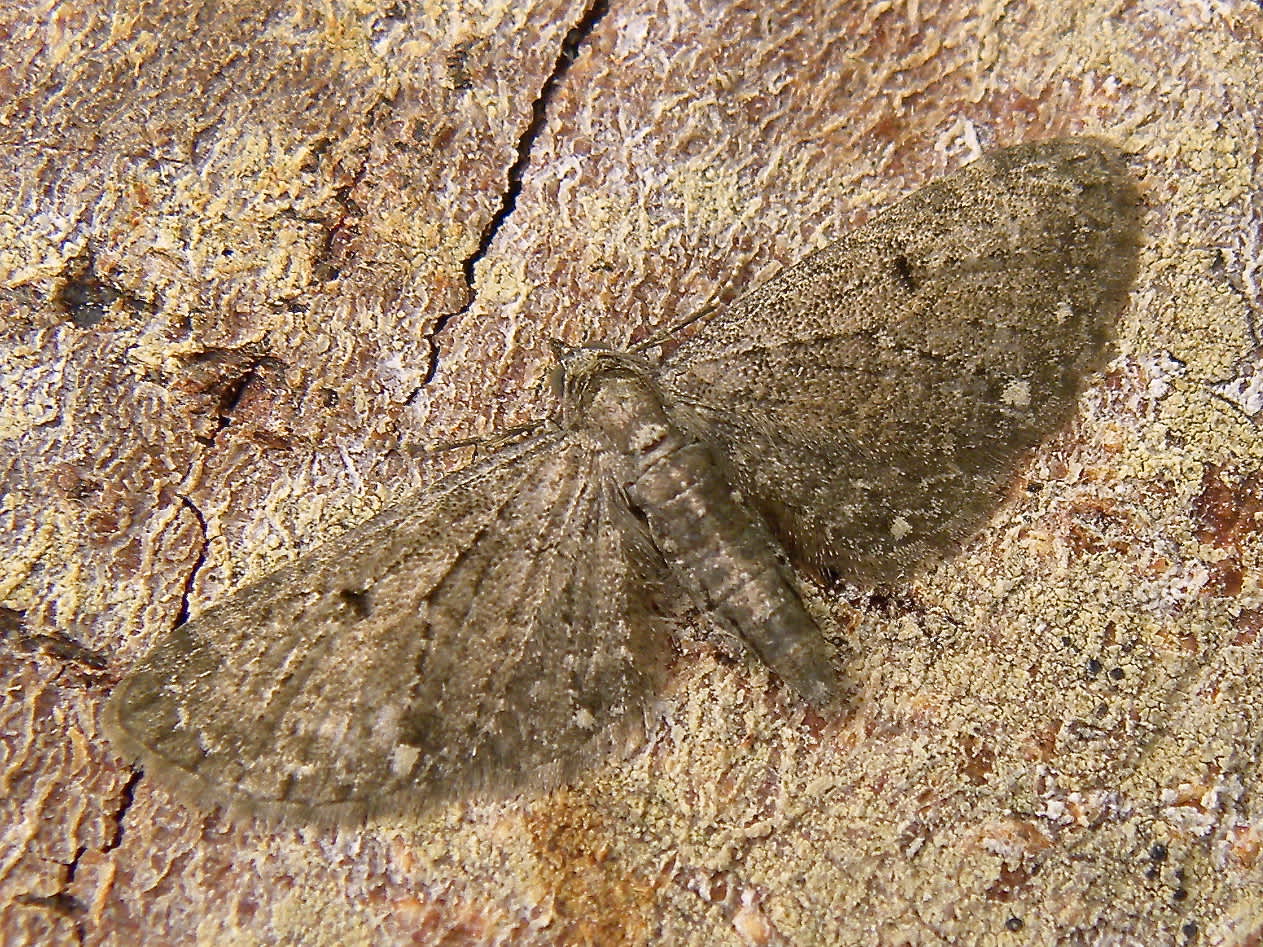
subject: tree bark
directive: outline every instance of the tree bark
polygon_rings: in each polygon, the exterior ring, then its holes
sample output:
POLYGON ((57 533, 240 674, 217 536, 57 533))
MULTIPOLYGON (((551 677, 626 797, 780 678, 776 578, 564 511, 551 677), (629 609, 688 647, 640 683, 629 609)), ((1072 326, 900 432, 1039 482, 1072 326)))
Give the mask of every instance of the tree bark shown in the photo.
POLYGON ((220 942, 827 943, 1249 943, 1263 935, 1263 551, 1263 369, 1259 139, 1263 17, 1256 6, 1045 2, 687 5, 193 5, 4 5, 0 89, 0 377, 6 393, 0 411, 0 930, 6 943, 220 942), (1146 248, 1114 359, 1071 431, 1037 451, 1010 501, 960 555, 902 588, 811 592, 846 654, 854 706, 837 722, 806 715, 758 666, 733 660, 693 628, 647 747, 557 792, 348 831, 233 821, 184 801, 120 760, 98 731, 97 710, 113 683, 158 636, 221 595, 461 460, 417 450, 514 426, 546 410, 551 338, 623 345, 741 293, 911 190, 992 146, 1084 131, 1125 147, 1146 202, 1146 248))

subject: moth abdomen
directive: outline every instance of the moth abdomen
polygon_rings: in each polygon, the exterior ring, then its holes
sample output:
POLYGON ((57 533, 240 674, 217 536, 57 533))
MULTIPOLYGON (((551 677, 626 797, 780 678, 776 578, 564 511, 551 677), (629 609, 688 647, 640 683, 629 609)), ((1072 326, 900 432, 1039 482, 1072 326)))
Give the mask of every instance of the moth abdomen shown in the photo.
POLYGON ((600 364, 600 354, 586 351, 576 357, 577 371, 586 373, 582 383, 568 389, 582 392, 587 426, 605 439, 628 500, 647 526, 652 541, 678 581, 706 616, 747 643, 783 680, 819 708, 834 701, 839 683, 830 661, 831 650, 803 605, 794 580, 783 564, 785 553, 757 512, 744 504, 726 477, 720 460, 710 446, 672 421, 652 379, 612 353, 609 371, 593 367, 600 364))

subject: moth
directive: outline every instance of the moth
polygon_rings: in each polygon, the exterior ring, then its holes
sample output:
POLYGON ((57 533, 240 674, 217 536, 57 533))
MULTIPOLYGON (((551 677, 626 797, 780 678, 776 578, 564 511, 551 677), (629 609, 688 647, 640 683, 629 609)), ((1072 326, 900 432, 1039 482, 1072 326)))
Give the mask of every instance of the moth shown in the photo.
POLYGON ((505 794, 560 784, 612 747, 659 686, 671 653, 672 616, 684 602, 741 642, 802 699, 826 714, 838 708, 840 689, 829 646, 800 598, 799 572, 827 573, 858 584, 898 582, 958 547, 992 512, 1024 454, 1068 421, 1089 375, 1102 365, 1137 266, 1138 197, 1119 151, 1098 139, 1065 138, 998 150, 918 191, 743 297, 639 351, 556 345, 560 408, 473 463, 227 598, 165 635, 119 684, 105 707, 104 728, 119 750, 188 794, 237 809, 308 819, 357 820, 479 794, 505 794))

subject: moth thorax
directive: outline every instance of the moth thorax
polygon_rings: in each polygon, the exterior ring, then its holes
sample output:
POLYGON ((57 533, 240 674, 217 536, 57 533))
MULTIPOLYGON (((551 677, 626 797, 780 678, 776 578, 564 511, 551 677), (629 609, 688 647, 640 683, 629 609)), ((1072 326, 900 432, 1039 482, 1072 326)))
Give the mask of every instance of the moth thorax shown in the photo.
POLYGON ((613 370, 596 375, 590 379, 581 425, 596 434, 613 450, 626 455, 640 455, 654 448, 671 432, 672 426, 662 404, 661 398, 652 380, 645 375, 622 366, 613 370))

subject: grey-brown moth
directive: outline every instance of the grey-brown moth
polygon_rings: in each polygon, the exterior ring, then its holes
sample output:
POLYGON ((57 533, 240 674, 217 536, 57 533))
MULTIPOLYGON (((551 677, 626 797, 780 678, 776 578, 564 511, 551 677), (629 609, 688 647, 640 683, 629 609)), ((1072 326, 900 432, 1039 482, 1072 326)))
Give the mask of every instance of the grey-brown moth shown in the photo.
POLYGON ((119 750, 193 795, 248 811, 342 820, 423 808, 443 800, 554 785, 609 748, 654 692, 671 652, 671 616, 682 601, 743 642, 801 697, 823 711, 834 707, 841 692, 828 645, 802 603, 794 566, 860 583, 892 582, 958 546, 991 512, 1023 454, 1067 421, 1089 374, 1101 366, 1137 265, 1138 198, 1119 153, 1104 142, 1078 137, 998 150, 923 189, 743 297, 638 352, 558 347, 561 409, 474 463, 231 596, 163 637, 115 689, 105 711, 105 728, 119 750))

